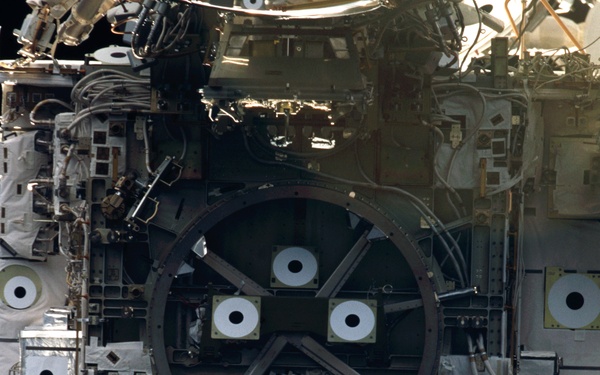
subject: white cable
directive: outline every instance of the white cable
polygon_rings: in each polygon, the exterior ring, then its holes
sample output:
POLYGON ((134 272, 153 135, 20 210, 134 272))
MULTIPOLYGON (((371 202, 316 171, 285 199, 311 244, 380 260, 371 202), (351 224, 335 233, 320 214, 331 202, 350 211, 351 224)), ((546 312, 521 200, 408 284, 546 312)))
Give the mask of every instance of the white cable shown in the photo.
MULTIPOLYGON (((462 204, 460 197, 454 188, 448 183, 446 179, 442 177, 437 166, 437 158, 439 147, 440 149, 444 142, 444 135, 442 131, 436 126, 428 124, 424 124, 427 126, 430 126, 440 138, 440 146, 435 150, 434 157, 433 166, 434 174, 446 189, 451 193, 455 195, 458 199, 460 204, 462 204)), ((456 206, 448 195, 448 203, 455 214, 459 220, 462 216, 458 210, 456 206)))
POLYGON ((179 161, 181 162, 185 157, 187 152, 187 137, 183 128, 183 126, 180 126, 180 131, 182 138, 183 147, 179 161))
POLYGON ((53 124, 54 120, 50 119, 44 120, 36 120, 35 117, 36 112, 44 105, 49 104, 58 104, 66 108, 71 111, 75 110, 70 104, 58 99, 50 98, 41 101, 37 103, 31 111, 29 115, 30 122, 34 125, 37 124, 53 124))
POLYGON ((471 337, 469 333, 466 334, 468 347, 469 356, 469 360, 471 375, 478 375, 478 372, 475 357, 475 352, 476 348, 471 337))
POLYGON ((522 181, 523 177, 523 171, 528 165, 529 164, 524 164, 518 172, 516 173, 514 177, 502 184, 497 186, 496 189, 493 190, 486 193, 486 196, 490 196, 503 192, 512 188, 521 181, 522 181))
MULTIPOLYGON (((150 93, 149 82, 140 82, 129 80, 120 80, 116 79, 114 80, 106 81, 96 83, 95 81, 91 83, 83 89, 79 95, 79 98, 83 101, 85 95, 87 92, 87 98, 92 106, 107 93, 111 91, 120 89, 124 90, 124 94, 118 95, 117 98, 121 101, 132 101, 136 97, 143 95, 148 99, 150 93), (99 86, 96 88, 100 91, 94 92, 90 91, 94 86, 99 86), (101 87, 105 84, 109 85, 106 87, 101 87)), ((110 95, 109 100, 111 101, 115 101, 115 95, 110 95)))
POLYGON ((124 79, 142 84, 148 84, 148 80, 140 77, 128 74, 112 69, 102 69, 97 71, 90 73, 75 84, 71 93, 71 99, 75 102, 81 102, 82 100, 81 95, 90 85, 93 86, 98 83, 106 83, 106 80, 117 79, 123 80, 124 79))
POLYGON ((486 369, 490 375, 496 375, 495 371, 493 370, 485 349, 484 342, 483 334, 479 332, 479 335, 476 341, 477 342, 477 346, 483 361, 486 369))
POLYGON ((153 176, 154 172, 151 168, 150 165, 150 152, 148 134, 147 125, 147 121, 144 121, 143 134, 144 143, 145 159, 146 168, 149 174, 153 176))
POLYGON ((77 116, 64 130, 70 131, 76 126, 84 119, 92 115, 101 113, 105 113, 115 111, 120 111, 131 112, 137 110, 150 110, 151 108, 150 104, 146 103, 125 103, 121 106, 117 104, 113 103, 109 103, 101 104, 86 109, 79 112, 77 116))
POLYGON ((61 178, 65 179, 66 178, 67 170, 69 164, 76 146, 73 142, 69 147, 63 162, 63 165, 61 169, 60 174, 61 178))

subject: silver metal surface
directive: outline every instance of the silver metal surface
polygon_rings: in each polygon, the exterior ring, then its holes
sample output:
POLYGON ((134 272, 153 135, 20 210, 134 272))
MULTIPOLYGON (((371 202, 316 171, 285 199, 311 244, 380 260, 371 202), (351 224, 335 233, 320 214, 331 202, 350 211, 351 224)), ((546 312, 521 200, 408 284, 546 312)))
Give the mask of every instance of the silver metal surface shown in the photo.
POLYGON ((150 351, 146 348, 142 342, 132 342, 110 343, 105 346, 98 346, 98 337, 90 337, 90 346, 86 346, 86 363, 97 365, 99 371, 117 372, 119 375, 124 374, 130 375, 139 374, 152 374, 152 365, 150 351))
POLYGON ((47 370, 53 373, 62 373, 66 375, 77 375, 78 348, 82 345, 78 332, 73 330, 40 330, 34 328, 25 330, 20 332, 20 342, 21 364, 23 374, 37 374, 47 370))

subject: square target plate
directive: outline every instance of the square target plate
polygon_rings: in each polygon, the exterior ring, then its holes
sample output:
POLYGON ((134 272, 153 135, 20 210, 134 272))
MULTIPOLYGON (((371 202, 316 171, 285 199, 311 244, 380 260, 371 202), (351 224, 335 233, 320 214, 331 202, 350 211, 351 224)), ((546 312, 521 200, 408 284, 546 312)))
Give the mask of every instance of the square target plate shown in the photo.
POLYGON ((273 249, 271 263, 271 271, 270 286, 274 288, 300 288, 305 289, 312 288, 314 289, 319 287, 319 257, 314 248, 307 246, 301 246, 292 245, 288 246, 274 246, 273 249))
POLYGON ((43 285, 41 280, 37 273, 31 268, 17 264, 10 264, 0 270, 0 303, 14 309, 21 310, 26 309, 37 303, 41 295, 43 285))
POLYGON ((355 299, 330 299, 328 313, 328 331, 327 342, 376 343, 377 316, 377 301, 373 300, 355 299))
POLYGON ((600 330, 600 274, 590 273, 567 272, 559 267, 546 267, 545 274, 544 329, 569 329, 600 330))
POLYGON ((261 298, 254 296, 231 296, 217 295, 213 297, 211 332, 211 338, 216 339, 241 340, 259 340, 260 336, 261 304, 261 298))

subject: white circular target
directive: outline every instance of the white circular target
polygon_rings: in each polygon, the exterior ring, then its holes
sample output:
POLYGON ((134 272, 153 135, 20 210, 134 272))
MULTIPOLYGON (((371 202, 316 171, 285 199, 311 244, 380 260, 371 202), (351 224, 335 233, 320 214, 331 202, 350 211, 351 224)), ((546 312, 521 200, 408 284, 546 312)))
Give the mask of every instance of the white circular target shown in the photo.
POLYGON ((316 277, 318 269, 318 263, 316 258, 309 250, 299 247, 290 247, 283 250, 276 255, 273 261, 273 272, 278 281, 288 286, 292 286, 297 287, 305 285, 312 282, 316 277))
POLYGON ((14 276, 7 281, 4 287, 4 298, 8 306, 9 306, 15 309, 25 309, 31 306, 37 298, 38 292, 33 281, 29 278, 24 276, 14 276))
POLYGON ((113 46, 108 47, 102 48, 94 52, 93 56, 97 60, 104 63, 114 65, 129 65, 130 63, 127 54, 129 47, 113 46))
POLYGON ((589 325, 597 318, 600 311, 600 291, 597 285, 589 278, 583 275, 577 274, 571 274, 559 278, 552 286, 548 295, 548 308, 553 318, 560 324, 569 328, 580 328, 589 325))
POLYGON ((243 0, 243 4, 244 8, 253 10, 257 10, 262 8, 263 6, 263 0, 243 0))
POLYGON ((345 301, 336 306, 331 312, 329 322, 332 332, 340 338, 347 341, 358 341, 366 338, 375 330, 376 318, 374 312, 367 304, 359 301, 345 301))
POLYGON ((224 300, 218 304, 213 313, 213 319, 214 327, 218 330, 219 334, 228 338, 242 338, 251 334, 258 327, 259 321, 259 312, 257 307, 253 303, 246 299, 237 297, 233 297, 224 300))

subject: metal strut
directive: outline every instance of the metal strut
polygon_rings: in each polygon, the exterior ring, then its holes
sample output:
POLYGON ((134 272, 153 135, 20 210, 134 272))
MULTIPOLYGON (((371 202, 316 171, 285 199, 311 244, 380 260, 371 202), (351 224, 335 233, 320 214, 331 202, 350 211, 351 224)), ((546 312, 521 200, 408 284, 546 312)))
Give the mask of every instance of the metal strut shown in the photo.
POLYGON ((256 296, 272 296, 272 294, 239 270, 213 252, 209 251, 206 246, 206 242, 203 236, 201 237, 192 248, 192 251, 197 254, 202 261, 222 276, 236 287, 242 292, 247 295, 256 296))
POLYGON ((365 231, 346 255, 335 270, 323 285, 316 295, 317 298, 332 298, 336 296, 339 291, 371 247, 373 241, 385 238, 385 235, 376 227, 374 226, 365 231))

